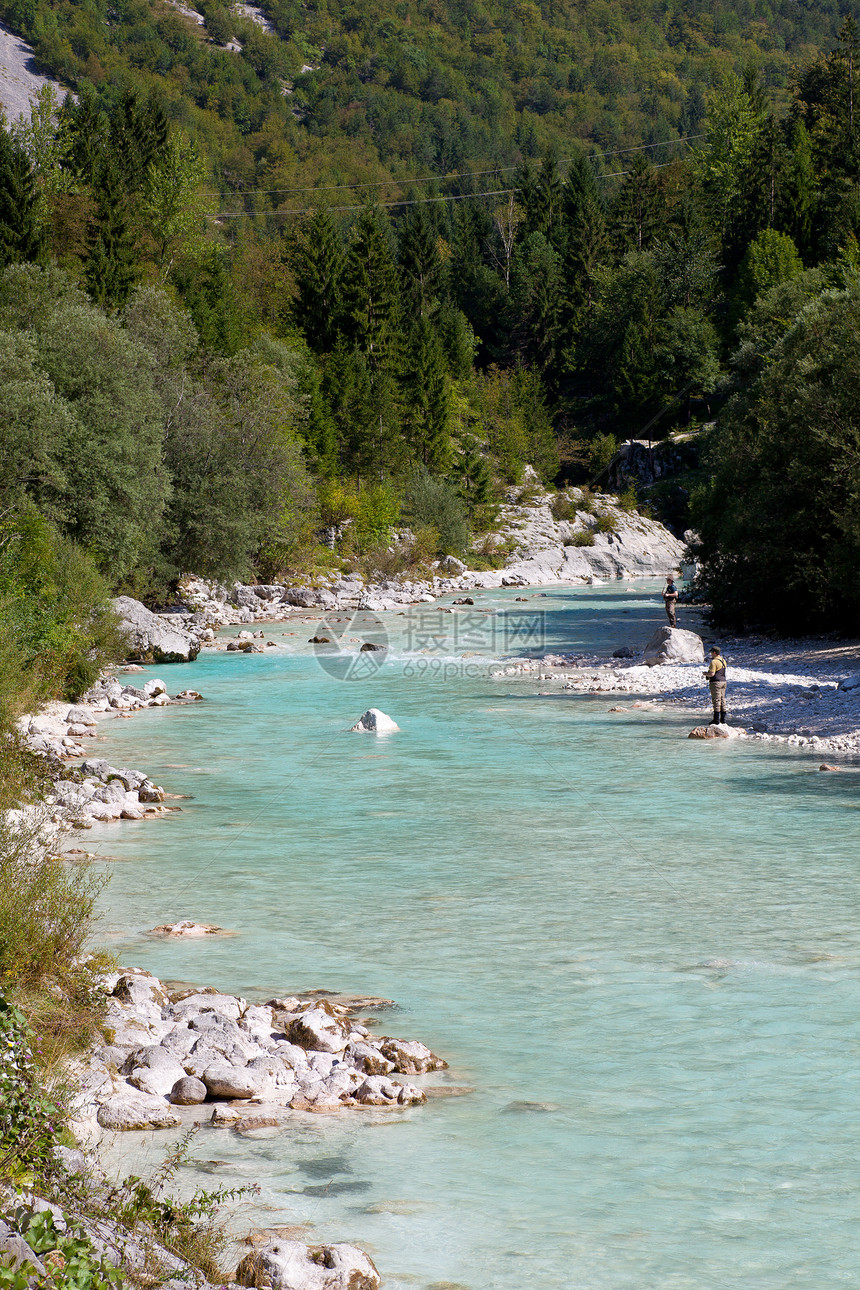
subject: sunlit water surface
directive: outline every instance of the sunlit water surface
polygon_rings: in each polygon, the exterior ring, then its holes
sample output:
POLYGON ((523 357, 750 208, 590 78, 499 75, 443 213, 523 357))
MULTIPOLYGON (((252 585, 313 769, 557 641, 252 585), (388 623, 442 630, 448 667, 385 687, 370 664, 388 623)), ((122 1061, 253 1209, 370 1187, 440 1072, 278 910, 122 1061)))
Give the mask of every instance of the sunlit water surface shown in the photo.
MULTIPOLYGON (((276 625, 268 634, 292 647, 259 656, 204 654, 192 668, 150 668, 174 689, 194 684, 205 703, 108 723, 98 750, 115 762, 143 766, 172 792, 190 794, 181 811, 158 823, 103 827, 89 835, 114 875, 105 898, 102 938, 122 959, 173 980, 203 982, 256 999, 314 987, 391 996, 400 1010, 380 1015, 378 1030, 422 1040, 451 1061, 450 1079, 476 1090, 392 1115, 298 1116, 279 1136, 258 1142, 203 1129, 187 1182, 263 1184, 255 1215, 269 1225, 306 1223, 314 1238, 352 1241, 371 1251, 387 1287, 457 1286, 472 1290, 807 1290, 858 1284, 858 1181, 860 1181, 860 934, 857 933, 860 814, 855 775, 819 775, 813 754, 758 744, 696 744, 682 738, 691 715, 608 708, 631 700, 607 695, 588 697, 556 691, 546 681, 489 680, 489 668, 467 649, 494 653, 517 637, 513 616, 545 612, 548 648, 610 650, 621 643, 641 644, 660 618, 656 584, 556 591, 520 604, 513 593, 476 593, 477 608, 497 613, 453 640, 454 617, 430 608, 416 620, 384 614, 393 657, 371 679, 343 682, 327 676, 307 643, 307 624, 276 625), (142 933, 183 916, 223 925, 236 937, 192 943, 161 942, 142 933), (345 732, 370 705, 397 719, 402 732, 384 739, 345 732)), ((127 1135, 122 1149, 140 1154, 140 1135, 127 1135)), ((519 617, 525 643, 539 620, 519 617)))

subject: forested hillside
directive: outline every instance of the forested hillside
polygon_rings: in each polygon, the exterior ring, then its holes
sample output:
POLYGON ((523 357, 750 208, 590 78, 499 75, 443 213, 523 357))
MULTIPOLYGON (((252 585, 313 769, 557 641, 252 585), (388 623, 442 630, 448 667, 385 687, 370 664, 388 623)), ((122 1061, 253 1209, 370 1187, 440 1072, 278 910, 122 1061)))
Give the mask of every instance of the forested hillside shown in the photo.
MULTIPOLYGON (((90 0, 4 0, 0 14, 34 45, 39 62, 74 88, 92 82, 112 101, 128 83, 159 96, 169 119, 190 132, 213 165, 216 186, 222 193, 254 191, 254 210, 304 205, 302 194, 271 191, 299 186, 491 171, 554 148, 565 158, 581 143, 598 151, 678 139, 700 131, 708 92, 724 73, 755 67, 770 100, 784 110, 793 68, 833 45, 847 8, 833 0, 799 4, 792 0, 688 0, 683 4, 593 0, 517 0, 374 0, 374 4, 264 0, 259 8, 203 0, 196 9, 162 0, 90 0)), ((494 186, 481 174, 476 185, 462 179, 439 190, 457 192, 494 186)), ((397 184, 381 190, 384 196, 407 195, 397 184)))
MULTIPOLYGON (((447 551, 498 564, 505 556, 487 540, 501 493, 531 465, 545 481, 597 479, 619 439, 719 421, 691 508, 704 537, 702 585, 722 622, 783 623, 778 601, 793 587, 796 621, 816 622, 822 595, 845 626, 855 613, 859 486, 850 348, 829 341, 828 377, 812 377, 812 309, 828 336, 847 335, 860 267, 860 127, 855 110, 859 32, 825 8, 769 11, 767 29, 722 10, 655 15, 521 5, 510 14, 401 7, 378 20, 272 7, 269 32, 251 17, 205 6, 205 29, 189 11, 133 3, 112 10, 21 0, 6 16, 34 40, 41 59, 77 85, 62 105, 46 90, 30 119, 0 132, 0 356, 2 366, 0 583, 13 652, 57 657, 49 686, 71 688, 83 665, 78 588, 122 589, 163 602, 182 573, 272 578, 359 563, 391 574, 390 532, 411 532, 403 558, 420 565, 447 551), (786 541, 780 492, 797 459, 838 485, 838 518, 828 488, 814 490, 798 545, 786 541), (53 652, 51 622, 26 603, 26 589, 45 584, 72 643, 53 652), (792 410, 814 383, 849 392, 840 403, 809 396, 802 425, 792 410), (437 171, 426 185, 355 178, 437 171), (460 150, 442 156, 438 124, 447 114, 460 150), (537 103, 551 66, 567 69, 552 95, 537 103), (755 559, 773 518, 770 561, 755 559), (838 563, 840 592, 822 591, 838 563), (753 469, 757 501, 745 505, 753 469)), ((681 529, 691 521, 683 506, 672 517, 681 529)))

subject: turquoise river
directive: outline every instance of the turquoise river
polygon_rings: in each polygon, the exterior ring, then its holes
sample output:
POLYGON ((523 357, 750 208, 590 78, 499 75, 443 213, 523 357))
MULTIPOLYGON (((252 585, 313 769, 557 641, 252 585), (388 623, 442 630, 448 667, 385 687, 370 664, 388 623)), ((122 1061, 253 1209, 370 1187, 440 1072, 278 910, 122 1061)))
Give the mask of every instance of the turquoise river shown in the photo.
MULTIPOLYGON (((202 1129, 193 1144, 187 1184, 261 1183, 248 1216, 267 1225, 304 1225, 310 1239, 350 1240, 371 1252, 389 1290, 824 1290, 860 1281, 860 811, 854 775, 820 776, 814 754, 765 743, 697 744, 683 738, 693 719, 677 710, 609 712, 617 696, 570 694, 539 680, 491 679, 485 655, 539 648, 603 651, 644 640, 662 616, 656 582, 517 595, 514 591, 475 593, 476 615, 380 615, 392 639, 390 658, 374 675, 349 681, 330 677, 314 656, 308 623, 273 624, 266 636, 289 646, 256 656, 206 653, 192 666, 152 669, 174 691, 193 684, 206 702, 105 723, 99 753, 115 763, 143 767, 171 792, 191 795, 180 811, 154 823, 101 826, 87 838, 111 872, 99 936, 121 959, 171 980, 214 985, 256 1000, 313 987, 391 997, 399 1010, 380 1015, 377 1031, 423 1040, 451 1062, 450 1080, 475 1092, 394 1114, 296 1115, 278 1136, 251 1142, 225 1130, 202 1129), (176 944, 145 936, 147 928, 187 916, 234 930, 232 938, 176 944), (346 732, 368 705, 392 714, 402 732, 383 738, 346 732)), ((114 1154, 139 1169, 142 1155, 158 1161, 170 1135, 125 1135, 114 1154)), ((373 623, 350 629, 362 640, 373 623)))

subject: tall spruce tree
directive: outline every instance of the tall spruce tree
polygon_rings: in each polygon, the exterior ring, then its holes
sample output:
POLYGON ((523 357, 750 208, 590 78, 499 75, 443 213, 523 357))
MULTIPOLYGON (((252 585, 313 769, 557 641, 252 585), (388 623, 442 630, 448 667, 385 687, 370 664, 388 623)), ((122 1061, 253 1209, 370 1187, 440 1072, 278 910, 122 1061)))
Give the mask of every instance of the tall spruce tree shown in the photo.
POLYGON ((0 266, 39 259, 44 249, 44 240, 36 206, 36 189, 31 164, 26 152, 0 124, 0 266))
POLYGON ((416 206, 409 209, 398 230, 398 255, 404 308, 411 317, 433 315, 438 311, 444 280, 444 265, 439 251, 438 236, 432 217, 424 206, 416 206))
POLYGON ((94 188, 96 207, 95 215, 90 225, 88 255, 85 266, 85 279, 90 293, 94 300, 102 306, 119 307, 124 303, 140 274, 136 241, 132 227, 128 204, 128 197, 123 177, 109 156, 100 168, 94 188))
POLYGON ((400 363, 400 340, 399 331, 401 315, 398 276, 392 249, 389 219, 379 207, 368 206, 360 214, 353 229, 346 265, 345 309, 352 340, 365 358, 371 378, 377 373, 398 374, 400 363))
POLYGON ((314 213, 299 230, 291 246, 290 257, 296 278, 296 295, 293 305, 293 318, 305 337, 310 348, 319 354, 332 352, 345 321, 343 315, 343 287, 344 253, 340 232, 331 215, 324 207, 314 213))
POLYGON ((429 318, 421 316, 415 323, 410 332, 406 368, 406 406, 409 438, 414 449, 427 469, 434 473, 446 473, 451 463, 450 409, 450 385, 443 349, 435 328, 429 318))
POLYGON ((613 235, 618 251, 622 254, 629 250, 640 252, 648 249, 652 239, 661 229, 661 219, 665 211, 665 203, 661 192, 659 175, 656 169, 641 153, 636 153, 630 164, 630 168, 612 206, 612 221, 613 235))
POLYGON ((579 333, 584 316, 593 303, 596 287, 596 273, 599 265, 607 258, 609 251, 606 211, 602 195, 598 187, 593 165, 583 154, 571 163, 563 194, 563 230, 562 272, 564 283, 562 314, 562 326, 566 343, 571 344, 579 333))

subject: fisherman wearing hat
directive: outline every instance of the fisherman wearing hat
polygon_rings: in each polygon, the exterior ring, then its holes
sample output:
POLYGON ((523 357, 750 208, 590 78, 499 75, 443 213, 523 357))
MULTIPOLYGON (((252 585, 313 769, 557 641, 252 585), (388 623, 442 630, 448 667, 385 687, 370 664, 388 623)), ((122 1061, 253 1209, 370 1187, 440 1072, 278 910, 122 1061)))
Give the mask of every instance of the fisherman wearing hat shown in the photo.
POLYGON ((726 724, 725 696, 726 692, 726 661, 722 656, 719 648, 715 645, 710 648, 710 660, 707 672, 704 675, 709 685, 714 714, 711 724, 726 724))

